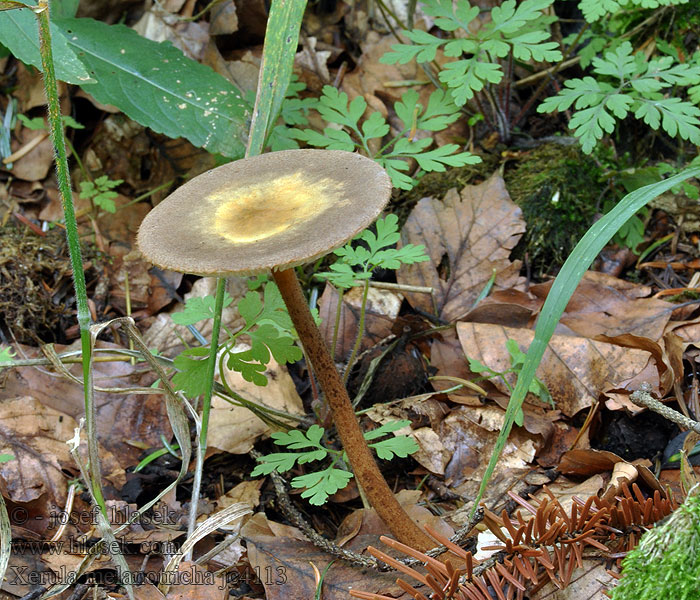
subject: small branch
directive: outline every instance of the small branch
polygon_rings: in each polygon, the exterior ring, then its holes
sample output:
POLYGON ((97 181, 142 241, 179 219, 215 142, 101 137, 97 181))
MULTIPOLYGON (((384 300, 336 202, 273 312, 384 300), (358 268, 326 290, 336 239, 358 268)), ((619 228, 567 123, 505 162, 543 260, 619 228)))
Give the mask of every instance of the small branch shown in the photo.
POLYGON ((700 434, 700 423, 689 418, 650 396, 651 386, 645 382, 640 387, 640 389, 631 394, 630 398, 634 403, 648 408, 680 426, 694 431, 700 434))

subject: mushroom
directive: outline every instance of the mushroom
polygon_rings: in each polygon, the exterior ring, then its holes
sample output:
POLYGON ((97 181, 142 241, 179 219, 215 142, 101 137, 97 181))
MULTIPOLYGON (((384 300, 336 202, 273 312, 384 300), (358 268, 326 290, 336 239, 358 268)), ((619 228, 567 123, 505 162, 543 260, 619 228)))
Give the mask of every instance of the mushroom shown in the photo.
POLYGON ((207 276, 252 275, 271 271, 297 332, 331 409, 335 425, 358 482, 373 507, 399 541, 423 551, 435 545, 405 513, 382 476, 364 438, 345 387, 312 316, 293 268, 314 260, 340 247, 374 221, 388 201, 391 190, 390 178, 376 162, 359 155, 343 151, 303 149, 275 152, 232 162, 201 174, 182 186, 152 210, 143 221, 138 234, 138 245, 146 258, 161 268, 207 276))

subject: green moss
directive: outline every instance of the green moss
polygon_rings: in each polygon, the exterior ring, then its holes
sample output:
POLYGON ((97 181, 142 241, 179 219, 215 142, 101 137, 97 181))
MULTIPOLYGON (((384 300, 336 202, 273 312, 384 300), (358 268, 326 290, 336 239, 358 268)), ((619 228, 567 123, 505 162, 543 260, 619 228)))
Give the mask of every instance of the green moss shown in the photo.
POLYGON ((610 593, 612 600, 696 600, 700 595, 700 495, 689 495, 685 503, 674 512, 665 523, 654 528, 645 534, 638 545, 623 561, 623 577, 619 583, 610 593))
POLYGON ((505 173, 506 186, 513 200, 522 208, 527 227, 526 233, 514 251, 514 256, 521 259, 527 256, 533 275, 539 276, 557 271, 576 244, 592 224, 603 186, 599 181, 602 172, 594 160, 581 152, 579 145, 568 146, 553 143, 543 145, 523 154, 516 164, 509 163, 505 173))

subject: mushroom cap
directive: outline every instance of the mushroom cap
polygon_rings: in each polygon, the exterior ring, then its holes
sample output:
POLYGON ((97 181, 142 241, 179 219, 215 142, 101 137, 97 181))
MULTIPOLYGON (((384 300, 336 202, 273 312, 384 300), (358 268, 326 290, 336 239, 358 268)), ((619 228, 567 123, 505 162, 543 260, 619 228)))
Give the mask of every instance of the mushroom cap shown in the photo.
POLYGON ((275 152, 235 161, 208 171, 187 182, 155 207, 142 222, 137 239, 140 250, 149 261, 165 269, 208 276, 251 275, 274 269, 290 268, 314 260, 341 246, 373 222, 387 203, 391 192, 391 182, 385 170, 371 159, 346 151, 302 149, 275 152))

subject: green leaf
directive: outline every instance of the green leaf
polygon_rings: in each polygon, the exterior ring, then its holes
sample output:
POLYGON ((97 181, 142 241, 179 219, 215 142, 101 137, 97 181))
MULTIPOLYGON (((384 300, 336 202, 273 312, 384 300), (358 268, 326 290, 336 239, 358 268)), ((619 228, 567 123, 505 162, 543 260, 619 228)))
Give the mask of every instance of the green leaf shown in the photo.
MULTIPOLYGON (((41 70, 42 66, 39 50, 38 27, 37 19, 30 9, 15 10, 0 12, 0 40, 18 59, 41 70)), ((86 67, 78 57, 76 51, 69 44, 65 32, 52 21, 51 30, 53 55, 57 79, 73 84, 79 85, 95 83, 95 79, 91 75, 86 67)))
POLYGON ((207 362, 206 357, 209 351, 207 347, 198 347, 185 350, 174 359, 174 367, 179 370, 173 377, 172 382, 175 389, 183 391, 188 398, 194 398, 203 394, 206 388, 207 382, 207 362))
POLYGON ((492 375, 497 375, 497 373, 479 361, 471 358, 467 356, 468 364, 470 369, 473 373, 480 374, 486 372, 492 375))
POLYGON ((453 102, 452 97, 441 89, 436 89, 430 96, 427 107, 417 120, 417 128, 429 131, 439 131, 444 129, 459 118, 461 114, 459 107, 453 102))
POLYGON ((368 445, 376 451, 378 457, 385 460, 390 460, 397 456, 400 458, 405 458, 419 449, 418 445, 414 438, 407 436, 397 436, 368 445))
MULTIPOLYGON (((256 98, 248 148, 248 155, 259 155, 263 150, 265 141, 277 118, 286 97, 299 37, 301 23, 306 4, 305 1, 273 2, 270 9, 266 27, 262 62, 260 70, 258 92, 256 98)), ((238 135, 243 135, 246 131, 240 131, 238 135)))
POLYGON ((456 104, 461 107, 474 97, 474 93, 482 90, 486 83, 500 83, 504 74, 500 64, 479 61, 476 57, 447 63, 439 75, 439 79, 447 85, 456 104))
POLYGON ((251 473, 251 477, 255 477, 263 475, 267 475, 276 470, 277 472, 282 473, 287 471, 293 468, 299 455, 294 453, 272 453, 259 458, 259 464, 255 467, 251 473))
POLYGON ((414 60, 419 63, 432 61, 435 57, 438 49, 445 44, 445 40, 436 37, 426 32, 417 30, 402 32, 414 45, 402 44, 396 44, 392 45, 392 51, 384 54, 379 60, 380 63, 387 64, 394 64, 396 63, 405 64, 414 60))
POLYGON ((16 355, 11 347, 7 346, 8 347, 0 347, 0 362, 11 362, 16 355))
POLYGON ((266 365, 270 357, 265 348, 262 361, 260 357, 260 352, 256 353, 251 349, 247 350, 233 351, 228 351, 227 356, 227 367, 232 370, 240 373, 244 379, 258 386, 263 387, 267 385, 267 378, 264 373, 266 369, 266 365))
POLYGON ((308 430, 304 431, 292 429, 286 432, 276 432, 271 435, 276 444, 287 446, 293 449, 298 449, 310 447, 319 448, 323 436, 325 432, 324 428, 314 424, 308 430))
POLYGON ((696 145, 700 144, 700 108, 678 98, 660 98, 655 100, 639 99, 635 117, 642 120, 654 129, 658 129, 660 122, 663 129, 672 137, 679 136, 690 141, 696 145))
POLYGON ((255 329, 247 332, 251 339, 252 346, 251 351, 253 356, 265 365, 269 362, 270 353, 278 363, 282 364, 289 363, 293 363, 301 359, 303 354, 300 348, 296 346, 294 338, 290 335, 285 335, 281 334, 278 328, 271 324, 264 324, 259 326, 255 329))
POLYGON ((408 170, 409 166, 407 162, 403 160, 386 156, 378 156, 375 159, 387 172, 391 179, 393 187, 405 190, 412 190, 416 182, 411 176, 403 172, 408 170))
POLYGON ((311 505, 323 505, 327 500, 329 495, 336 493, 337 491, 346 487, 353 475, 349 472, 333 468, 330 468, 323 471, 295 477, 291 482, 292 487, 297 488, 308 488, 300 494, 304 498, 308 498, 311 505))
POLYGON ((417 154, 414 157, 420 167, 425 171, 444 172, 446 169, 445 165, 453 167, 457 167, 481 162, 481 158, 468 152, 454 153, 460 148, 455 144, 446 144, 430 151, 417 154))
POLYGON ((394 432, 411 425, 411 421, 406 419, 395 421, 390 421, 373 430, 365 432, 363 435, 366 440, 370 441, 394 432))
POLYGON ((30 119, 26 115, 18 114, 17 117, 22 123, 25 127, 31 130, 42 130, 47 128, 46 122, 43 117, 35 117, 30 119))
POLYGON ((368 119, 364 121, 361 128, 363 139, 366 141, 372 138, 380 138, 386 135, 390 129, 383 116, 378 112, 373 112, 368 119))
POLYGON ((89 74, 97 80, 96 84, 85 86, 85 90, 100 102, 115 105, 132 119, 172 138, 184 137, 197 146, 228 157, 240 157, 243 153, 249 108, 236 88, 226 79, 209 68, 186 57, 168 42, 156 43, 139 36, 136 32, 122 25, 110 25, 91 19, 60 18, 54 21, 55 28, 64 34, 69 46, 86 66, 89 74))
MULTIPOLYGON (((185 307, 183 311, 171 315, 172 319, 176 324, 185 326, 194 324, 200 321, 214 317, 215 297, 211 295, 200 297, 193 297, 186 300, 185 307)), ((225 293, 223 306, 227 307, 233 300, 229 294, 225 293)))
POLYGON ((313 146, 335 150, 353 151, 356 147, 356 143, 352 139, 348 133, 342 130, 326 127, 322 134, 310 129, 301 130, 297 129, 290 130, 290 135, 313 146))

